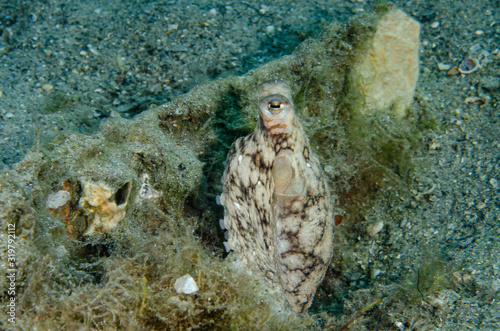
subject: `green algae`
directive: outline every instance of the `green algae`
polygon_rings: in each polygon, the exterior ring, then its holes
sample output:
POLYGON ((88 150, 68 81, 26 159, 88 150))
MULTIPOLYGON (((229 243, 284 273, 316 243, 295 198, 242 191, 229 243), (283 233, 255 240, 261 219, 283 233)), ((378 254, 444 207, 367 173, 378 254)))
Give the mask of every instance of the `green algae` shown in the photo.
POLYGON ((69 111, 74 104, 75 104, 76 100, 72 97, 60 92, 55 92, 46 97, 42 105, 41 110, 44 113, 49 113, 62 112, 69 111))

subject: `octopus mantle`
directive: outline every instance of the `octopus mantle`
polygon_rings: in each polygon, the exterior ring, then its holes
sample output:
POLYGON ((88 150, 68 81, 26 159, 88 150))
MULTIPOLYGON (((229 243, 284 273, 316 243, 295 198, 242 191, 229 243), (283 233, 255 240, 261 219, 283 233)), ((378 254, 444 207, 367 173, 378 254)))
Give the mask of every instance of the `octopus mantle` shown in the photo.
POLYGON ((291 98, 290 88, 285 82, 273 80, 262 84, 259 88, 260 98, 260 119, 253 133, 236 141, 232 146, 227 158, 227 165, 222 179, 224 188, 221 201, 225 208, 224 220, 220 225, 228 230, 228 241, 224 243, 227 250, 234 250, 239 259, 262 270, 270 281, 280 286, 293 310, 298 313, 306 311, 311 304, 317 288, 323 279, 332 255, 333 231, 333 218, 329 190, 326 180, 318 159, 311 151, 308 139, 296 115, 291 98))

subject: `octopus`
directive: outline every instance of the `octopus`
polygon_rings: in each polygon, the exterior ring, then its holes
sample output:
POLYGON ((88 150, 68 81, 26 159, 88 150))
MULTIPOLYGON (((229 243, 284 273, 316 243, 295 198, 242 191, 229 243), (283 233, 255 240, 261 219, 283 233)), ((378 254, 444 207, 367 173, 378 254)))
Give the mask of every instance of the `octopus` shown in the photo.
POLYGON ((318 287, 321 283, 328 268, 332 255, 334 224, 332 204, 326 179, 317 156, 312 153, 308 138, 297 117, 291 95, 291 89, 287 83, 279 80, 270 80, 259 85, 259 102, 260 118, 253 133, 234 142, 228 154, 226 166, 222 179, 224 193, 219 197, 224 208, 224 219, 220 221, 221 228, 227 229, 227 242, 223 242, 227 251, 233 250, 239 260, 249 265, 257 266, 271 282, 280 288, 293 311, 303 313, 310 307, 318 287))

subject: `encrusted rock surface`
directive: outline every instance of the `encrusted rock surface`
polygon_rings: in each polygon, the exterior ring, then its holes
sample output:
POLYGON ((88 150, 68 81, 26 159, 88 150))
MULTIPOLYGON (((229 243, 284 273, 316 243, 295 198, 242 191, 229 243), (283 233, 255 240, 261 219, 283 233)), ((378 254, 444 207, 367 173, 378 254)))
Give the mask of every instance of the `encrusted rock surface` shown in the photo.
POLYGON ((400 117, 404 116, 413 98, 419 73, 419 42, 420 24, 399 9, 392 9, 384 15, 378 23, 372 44, 365 58, 356 68, 360 85, 364 93, 367 113, 388 109, 392 109, 393 113, 400 117))

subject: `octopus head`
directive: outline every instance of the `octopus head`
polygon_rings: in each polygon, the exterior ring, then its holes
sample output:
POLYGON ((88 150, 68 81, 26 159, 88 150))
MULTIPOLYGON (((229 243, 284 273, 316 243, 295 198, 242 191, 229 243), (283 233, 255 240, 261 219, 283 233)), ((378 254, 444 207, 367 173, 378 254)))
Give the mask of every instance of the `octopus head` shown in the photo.
POLYGON ((292 127, 294 116, 294 107, 291 98, 291 94, 290 87, 284 82, 277 80, 273 80, 264 83, 259 86, 259 91, 261 99, 259 105, 261 118, 265 127, 269 130, 272 135, 289 133, 292 127))

